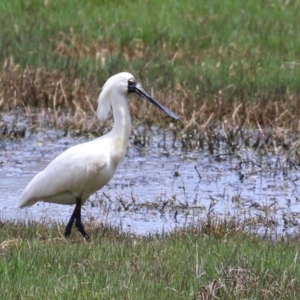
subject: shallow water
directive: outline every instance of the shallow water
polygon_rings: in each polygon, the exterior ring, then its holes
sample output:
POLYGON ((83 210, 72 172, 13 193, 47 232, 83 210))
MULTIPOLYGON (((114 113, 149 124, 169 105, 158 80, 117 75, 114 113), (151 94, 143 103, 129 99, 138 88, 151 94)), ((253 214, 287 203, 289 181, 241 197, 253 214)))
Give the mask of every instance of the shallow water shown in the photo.
MULTIPOLYGON (((209 216, 222 219, 229 217, 248 222, 248 230, 263 234, 267 232, 273 234, 292 234, 299 231, 298 215, 300 211, 299 198, 299 183, 297 171, 286 167, 286 157, 273 154, 259 155, 251 150, 242 148, 234 155, 230 155, 221 146, 216 154, 212 155, 206 150, 182 151, 180 142, 175 143, 176 149, 172 148, 172 133, 168 133, 165 141, 161 132, 152 131, 150 144, 145 147, 135 146, 131 139, 126 158, 109 184, 92 196, 84 207, 83 215, 84 219, 105 223, 120 227, 125 231, 141 234, 168 232, 178 228, 196 223, 209 216)), ((57 129, 37 132, 18 141, 0 141, 0 210, 2 219, 16 220, 27 219, 67 222, 74 207, 39 202, 33 206, 25 209, 14 208, 19 196, 31 178, 61 152, 74 145, 89 140, 85 138, 62 137, 63 133, 57 129)))

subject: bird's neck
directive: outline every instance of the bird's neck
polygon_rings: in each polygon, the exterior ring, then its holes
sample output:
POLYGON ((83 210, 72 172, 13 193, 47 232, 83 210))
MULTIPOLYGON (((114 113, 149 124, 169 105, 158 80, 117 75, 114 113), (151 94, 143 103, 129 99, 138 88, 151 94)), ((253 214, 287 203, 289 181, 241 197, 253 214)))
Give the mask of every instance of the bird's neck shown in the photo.
POLYGON ((110 133, 111 135, 112 136, 116 138, 121 140, 124 145, 124 151, 127 147, 127 145, 131 131, 131 121, 129 113, 129 109, 128 100, 126 99, 121 99, 125 101, 114 101, 114 99, 112 99, 111 104, 112 104, 114 123, 113 127, 110 133))

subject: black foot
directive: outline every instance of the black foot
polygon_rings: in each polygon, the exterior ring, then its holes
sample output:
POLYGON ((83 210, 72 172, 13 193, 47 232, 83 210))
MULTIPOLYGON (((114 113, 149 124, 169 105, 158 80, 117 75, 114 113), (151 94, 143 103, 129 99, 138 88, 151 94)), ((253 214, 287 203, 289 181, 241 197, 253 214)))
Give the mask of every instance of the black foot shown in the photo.
POLYGON ((79 232, 84 236, 85 240, 89 240, 89 235, 87 234, 81 221, 82 220, 77 218, 75 222, 75 225, 79 232))
POLYGON ((68 225, 65 229, 64 235, 66 239, 67 238, 70 236, 71 232, 71 228, 68 228, 68 225))
POLYGON ((74 210, 66 227, 65 230, 64 234, 67 239, 70 236, 72 227, 75 220, 75 225, 79 232, 83 235, 86 240, 89 240, 89 235, 87 234, 81 221, 81 199, 79 198, 77 198, 76 205, 74 210))

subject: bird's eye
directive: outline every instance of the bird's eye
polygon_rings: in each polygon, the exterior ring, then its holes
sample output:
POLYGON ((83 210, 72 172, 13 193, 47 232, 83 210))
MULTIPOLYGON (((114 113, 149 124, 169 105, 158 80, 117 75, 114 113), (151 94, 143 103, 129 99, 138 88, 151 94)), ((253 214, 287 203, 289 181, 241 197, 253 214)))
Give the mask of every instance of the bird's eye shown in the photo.
POLYGON ((135 85, 135 79, 134 78, 130 78, 128 81, 128 85, 131 86, 135 85))

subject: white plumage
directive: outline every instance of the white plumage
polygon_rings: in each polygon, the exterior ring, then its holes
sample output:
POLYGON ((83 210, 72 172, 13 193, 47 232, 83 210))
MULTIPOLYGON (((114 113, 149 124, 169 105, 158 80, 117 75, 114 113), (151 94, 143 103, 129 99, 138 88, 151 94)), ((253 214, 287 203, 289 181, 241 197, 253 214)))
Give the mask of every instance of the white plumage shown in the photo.
POLYGON ((112 106, 114 121, 113 129, 105 135, 89 142, 77 145, 67 150, 58 156, 42 171, 35 176, 29 183, 21 195, 17 205, 21 208, 32 205, 38 201, 72 205, 77 204, 65 230, 66 238, 70 235, 72 226, 74 222, 77 228, 87 240, 89 238, 81 221, 81 207, 87 200, 89 196, 106 185, 113 176, 119 164, 125 156, 127 145, 131 130, 131 121, 129 113, 128 100, 128 94, 135 92, 151 102, 162 110, 173 119, 178 119, 178 117, 147 94, 139 83, 130 73, 122 72, 109 78, 104 85, 99 97, 98 102, 97 116, 100 120, 106 118, 112 106))

